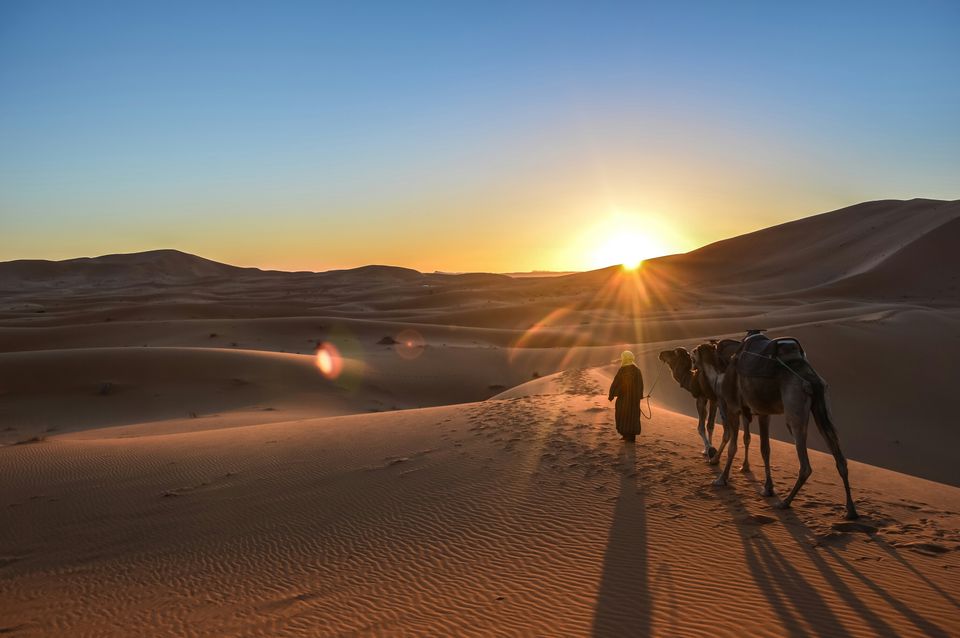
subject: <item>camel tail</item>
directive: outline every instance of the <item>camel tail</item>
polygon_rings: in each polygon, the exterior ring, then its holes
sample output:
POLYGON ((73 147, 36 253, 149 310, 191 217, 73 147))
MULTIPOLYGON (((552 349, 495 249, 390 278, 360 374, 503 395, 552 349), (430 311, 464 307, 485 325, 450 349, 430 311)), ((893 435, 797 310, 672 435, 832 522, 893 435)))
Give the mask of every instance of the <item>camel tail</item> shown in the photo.
POLYGON ((808 379, 812 387, 812 401, 811 410, 818 429, 831 452, 834 458, 838 472, 843 481, 846 497, 846 519, 855 519, 859 516, 852 496, 849 481, 847 461, 841 450, 837 431, 834 425, 826 391, 827 383, 817 376, 815 379, 808 379))
POLYGON ((826 392, 827 390, 827 385, 823 380, 819 378, 815 380, 808 380, 811 384, 813 393, 811 410, 817 427, 825 441, 831 449, 839 448, 839 439, 837 431, 834 424, 826 392))

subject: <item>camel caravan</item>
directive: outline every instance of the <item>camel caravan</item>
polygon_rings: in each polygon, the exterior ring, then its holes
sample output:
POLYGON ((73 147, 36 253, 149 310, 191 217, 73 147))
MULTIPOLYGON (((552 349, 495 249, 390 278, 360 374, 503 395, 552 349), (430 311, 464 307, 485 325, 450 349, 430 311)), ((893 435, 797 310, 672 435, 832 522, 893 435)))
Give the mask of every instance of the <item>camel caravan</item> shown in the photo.
POLYGON ((749 471, 750 422, 757 416, 761 454, 765 468, 764 496, 774 496, 770 465, 769 423, 771 415, 784 414, 787 428, 794 438, 800 467, 797 479, 790 493, 775 506, 787 509, 812 472, 807 449, 807 427, 812 413, 814 421, 834 457, 846 493, 846 519, 858 518, 849 484, 847 466, 832 419, 826 395, 827 385, 808 361, 799 340, 791 337, 767 338, 762 330, 750 330, 742 341, 727 339, 699 344, 692 353, 680 347, 660 352, 659 359, 669 367, 675 381, 695 399, 699 418, 698 431, 704 446, 703 454, 709 463, 718 464, 724 447, 729 446, 724 467, 714 485, 726 486, 737 449, 737 437, 742 424, 743 430, 744 460, 740 470, 749 471), (715 420, 718 410, 724 427, 720 449, 715 449, 712 444, 715 420))

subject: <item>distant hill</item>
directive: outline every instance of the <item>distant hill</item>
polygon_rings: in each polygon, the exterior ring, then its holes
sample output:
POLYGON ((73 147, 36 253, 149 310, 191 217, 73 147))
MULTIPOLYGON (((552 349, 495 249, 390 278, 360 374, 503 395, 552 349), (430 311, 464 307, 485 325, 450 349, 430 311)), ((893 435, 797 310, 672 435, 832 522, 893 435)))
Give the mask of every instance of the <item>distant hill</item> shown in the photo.
POLYGON ((90 258, 79 258, 60 261, 36 260, 18 260, 0 263, 0 283, 7 284, 23 283, 102 284, 126 285, 153 281, 186 280, 214 277, 225 277, 264 272, 254 268, 242 268, 221 263, 172 249, 125 254, 113 254, 90 258))
POLYGON ((420 279, 423 277, 422 273, 413 269, 395 266, 381 265, 368 265, 355 268, 326 271, 321 273, 317 273, 329 278, 340 277, 360 277, 404 281, 408 281, 420 279))
POLYGON ((536 271, 502 273, 508 276, 515 278, 529 278, 552 277, 558 277, 567 275, 576 274, 581 271, 536 271))
MULTIPOLYGON (((960 297, 960 260, 955 251, 960 242, 960 201, 915 199, 871 201, 793 221, 713 243, 685 254, 667 256, 646 261, 638 275, 663 289, 722 293, 727 287, 736 287, 737 294, 883 298, 960 297)), ((7 290, 78 286, 116 287, 169 282, 188 282, 214 278, 295 278, 320 284, 387 286, 406 283, 410 290, 439 285, 473 288, 523 287, 533 293, 601 287, 622 271, 617 266, 581 273, 514 273, 510 275, 481 273, 422 273, 413 269, 383 265, 372 265, 318 273, 302 272, 293 273, 236 267, 175 250, 152 251, 59 261, 21 260, 0 263, 0 288, 7 290)))

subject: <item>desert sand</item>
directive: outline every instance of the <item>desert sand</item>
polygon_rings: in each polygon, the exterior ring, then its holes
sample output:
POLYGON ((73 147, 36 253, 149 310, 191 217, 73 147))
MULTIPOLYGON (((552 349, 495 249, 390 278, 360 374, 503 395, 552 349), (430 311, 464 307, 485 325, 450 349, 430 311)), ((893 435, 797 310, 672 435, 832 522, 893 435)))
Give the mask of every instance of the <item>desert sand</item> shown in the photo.
MULTIPOLYGON (((960 352, 960 202, 886 200, 853 206, 647 262, 635 273, 616 268, 557 276, 423 273, 384 265, 322 273, 286 273, 237 268, 170 250, 59 262, 23 261, 0 263, 0 633, 15 635, 593 635, 948 636, 960 634, 960 436, 951 413, 960 352), (758 327, 800 338, 814 367, 826 378, 861 520, 843 521, 842 490, 831 456, 813 452, 814 474, 789 511, 759 495, 762 470, 757 442, 750 449, 753 473, 735 473, 728 488, 712 487, 718 469, 701 460, 693 402, 657 362, 657 352, 758 327), (617 439, 606 393, 619 351, 633 349, 653 395, 652 416, 634 447, 617 439), (316 352, 334 346, 343 369, 335 377, 322 373, 316 352)), ((780 418, 774 416, 773 475, 781 495, 797 475, 796 453, 780 418)), ((810 447, 825 449, 815 432, 810 447)))

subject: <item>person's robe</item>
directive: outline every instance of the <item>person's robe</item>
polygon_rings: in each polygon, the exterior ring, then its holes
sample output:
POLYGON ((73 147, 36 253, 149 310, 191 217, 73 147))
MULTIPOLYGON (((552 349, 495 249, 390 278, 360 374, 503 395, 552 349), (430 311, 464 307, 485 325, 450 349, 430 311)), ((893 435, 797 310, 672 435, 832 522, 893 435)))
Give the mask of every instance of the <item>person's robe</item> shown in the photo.
POLYGON ((641 433, 640 414, 640 403, 643 396, 643 381, 640 369, 634 364, 628 364, 619 369, 610 387, 608 399, 611 400, 616 397, 615 411, 616 429, 623 436, 637 435, 641 433))

